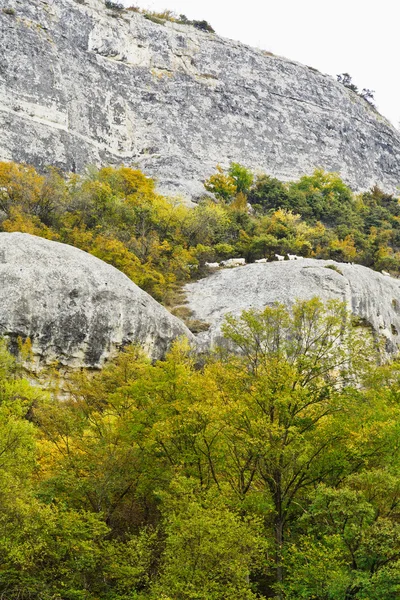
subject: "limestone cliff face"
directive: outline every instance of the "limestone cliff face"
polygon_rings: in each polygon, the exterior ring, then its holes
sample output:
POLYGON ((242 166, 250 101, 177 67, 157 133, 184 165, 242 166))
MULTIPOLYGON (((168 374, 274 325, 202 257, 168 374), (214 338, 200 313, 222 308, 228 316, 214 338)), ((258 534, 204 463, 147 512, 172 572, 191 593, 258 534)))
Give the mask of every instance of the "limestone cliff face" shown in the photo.
POLYGON ((134 343, 140 345, 151 358, 161 358, 175 338, 184 336, 193 341, 193 336, 183 323, 176 318, 117 269, 74 247, 21 233, 0 233, 0 337, 5 337, 12 344, 17 342, 18 337, 31 339, 36 368, 55 361, 70 367, 100 367, 124 345, 134 343))
POLYGON ((0 10, 0 159, 23 161, 36 165, 53 164, 68 170, 81 170, 89 163, 137 163, 149 174, 158 176, 161 190, 196 197, 203 192, 202 181, 213 172, 216 164, 236 161, 284 179, 295 178, 318 167, 339 172, 354 189, 364 189, 376 183, 392 193, 400 182, 400 134, 364 101, 331 78, 305 66, 187 26, 168 23, 156 24, 133 12, 118 14, 106 9, 102 0, 0 0, 0 9, 14 9, 14 15, 0 10))
POLYGON ((298 299, 305 300, 318 297, 325 302, 330 299, 337 299, 346 302, 352 313, 361 319, 361 323, 369 325, 377 337, 385 341, 386 351, 390 354, 398 354, 400 347, 400 280, 382 274, 363 266, 312 259, 304 259, 299 261, 274 262, 263 264, 255 264, 229 269, 223 269, 208 277, 193 283, 187 284, 185 288, 188 302, 187 307, 193 311, 193 318, 201 320, 210 324, 210 330, 198 335, 198 342, 206 347, 220 343, 222 338, 221 325, 226 314, 240 315, 243 310, 253 309, 260 310, 277 302, 290 306, 298 299))

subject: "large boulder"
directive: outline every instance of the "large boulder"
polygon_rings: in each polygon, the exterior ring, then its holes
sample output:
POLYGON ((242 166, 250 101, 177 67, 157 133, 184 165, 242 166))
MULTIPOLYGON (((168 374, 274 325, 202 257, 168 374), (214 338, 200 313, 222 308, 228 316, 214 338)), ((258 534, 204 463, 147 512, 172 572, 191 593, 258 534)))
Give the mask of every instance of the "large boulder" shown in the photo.
POLYGON ((157 359, 163 356, 173 340, 180 336, 193 337, 185 325, 171 314, 121 272, 100 260, 74 247, 21 233, 0 233, 0 335, 5 337, 13 344, 17 343, 19 337, 23 340, 30 337, 37 366, 57 361, 64 366, 98 368, 124 344, 138 343, 152 359, 157 359))
POLYGON ((187 284, 185 288, 189 308, 193 314, 193 318, 210 324, 209 330, 199 334, 199 343, 206 347, 221 343, 221 325, 227 313, 238 315, 245 309, 262 309, 277 302, 290 306, 298 299, 308 299, 318 297, 325 301, 332 299, 344 300, 353 314, 359 317, 361 323, 370 325, 374 332, 385 339, 387 353, 398 353, 400 342, 400 280, 381 274, 363 266, 324 260, 304 259, 300 261, 273 262, 264 264, 253 264, 232 269, 223 269, 208 277, 193 283, 187 284))

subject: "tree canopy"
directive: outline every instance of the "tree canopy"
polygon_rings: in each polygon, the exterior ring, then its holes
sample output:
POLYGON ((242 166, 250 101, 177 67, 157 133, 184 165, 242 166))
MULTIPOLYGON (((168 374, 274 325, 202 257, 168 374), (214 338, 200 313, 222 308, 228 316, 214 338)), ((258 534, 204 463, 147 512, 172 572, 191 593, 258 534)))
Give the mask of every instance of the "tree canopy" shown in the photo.
POLYGON ((137 347, 127 348, 100 373, 79 372, 69 378, 67 398, 58 399, 54 385, 46 392, 24 380, 22 369, 2 344, 0 348, 0 418, 1 494, 0 523, 0 592, 6 598, 143 600, 168 599, 310 598, 339 600, 396 597, 400 575, 400 538, 397 525, 400 494, 399 463, 399 372, 397 362, 377 367, 375 346, 366 333, 360 334, 343 304, 335 300, 324 306, 318 299, 296 303, 291 311, 280 305, 228 318, 223 328, 227 344, 198 362, 189 347, 178 341, 165 359, 152 365, 137 347))

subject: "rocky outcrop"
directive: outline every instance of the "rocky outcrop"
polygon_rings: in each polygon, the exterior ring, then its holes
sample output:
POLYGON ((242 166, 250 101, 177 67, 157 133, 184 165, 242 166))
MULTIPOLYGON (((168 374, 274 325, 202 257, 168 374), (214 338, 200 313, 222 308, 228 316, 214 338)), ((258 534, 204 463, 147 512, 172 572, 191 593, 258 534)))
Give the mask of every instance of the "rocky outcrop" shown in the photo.
POLYGON ((365 189, 376 183, 393 193, 400 182, 400 133, 358 96, 327 76, 301 64, 184 25, 153 23, 137 13, 107 10, 102 0, 0 0, 0 84, 0 159, 31 163, 38 167, 51 163, 66 170, 81 171, 88 164, 116 163, 137 164, 148 174, 158 176, 161 190, 196 197, 203 192, 202 180, 213 172, 217 163, 225 165, 234 160, 283 179, 293 179, 318 167, 337 172, 355 189, 365 189))
POLYGON ((209 331, 199 334, 199 342, 206 347, 217 344, 221 341, 221 324, 228 313, 239 315, 243 310, 252 308, 260 310, 277 302, 290 306, 297 299, 310 299, 317 296, 324 301, 334 298, 345 301, 353 314, 360 318, 361 323, 370 325, 377 336, 385 339, 387 353, 397 353, 400 347, 400 280, 381 274, 363 266, 310 259, 298 261, 275 262, 263 264, 253 264, 232 269, 223 269, 208 277, 197 282, 186 285, 185 289, 188 302, 187 306, 193 313, 194 318, 211 324, 209 331))
POLYGON ((6 337, 12 347, 18 343, 18 338, 31 340, 34 359, 32 367, 37 370, 55 361, 64 366, 99 368, 125 344, 139 344, 152 359, 162 358, 174 339, 184 336, 201 350, 222 342, 221 325, 227 313, 238 315, 247 308, 261 309, 278 301, 289 306, 298 298, 307 299, 317 296, 324 300, 335 298, 345 301, 363 325, 369 324, 377 336, 385 338, 388 353, 398 352, 400 345, 400 280, 380 274, 362 266, 310 259, 249 265, 228 269, 222 269, 206 278, 186 285, 187 308, 192 312, 191 319, 199 324, 210 323, 210 328, 194 337, 187 327, 117 269, 74 247, 21 233, 0 233, 0 337, 6 337))
POLYGON ((31 339, 35 365, 39 368, 54 361, 69 367, 99 367, 123 345, 134 343, 139 344, 151 358, 159 358, 163 356, 173 340, 182 335, 193 341, 193 336, 185 326, 117 269, 74 247, 21 233, 0 233, 0 336, 9 340, 11 345, 17 343, 18 337, 31 339))

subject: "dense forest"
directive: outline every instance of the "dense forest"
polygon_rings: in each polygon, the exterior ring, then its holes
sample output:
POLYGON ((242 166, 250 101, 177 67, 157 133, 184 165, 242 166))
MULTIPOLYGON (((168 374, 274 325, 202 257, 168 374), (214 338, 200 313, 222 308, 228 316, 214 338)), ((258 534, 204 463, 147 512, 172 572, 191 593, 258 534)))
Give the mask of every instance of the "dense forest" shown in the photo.
POLYGON ((76 373, 68 385, 68 399, 58 400, 55 375, 47 374, 54 393, 26 383, 17 364, 2 345, 0 360, 0 495, 0 592, 7 599, 230 600, 265 598, 363 599, 390 600, 400 593, 400 380, 398 363, 377 367, 370 339, 357 336, 343 305, 334 301, 325 308, 317 299, 297 304, 290 315, 281 305, 260 313, 248 312, 225 323, 225 335, 242 353, 214 352, 200 362, 183 343, 176 343, 164 361, 151 364, 137 348, 128 348, 100 373, 76 373))
MULTIPOLYGON (((366 328, 356 327, 344 304, 334 300, 324 305, 317 299, 296 303, 291 311, 280 305, 227 318, 223 330, 228 345, 198 357, 183 341, 177 341, 163 361, 151 363, 137 347, 128 347, 100 372, 75 372, 60 383, 56 368, 42 374, 42 386, 26 371, 30 358, 29 341, 21 345, 18 357, 8 353, 6 341, 0 343, 0 597, 9 600, 254 600, 262 598, 332 600, 389 600, 400 597, 400 376, 398 360, 381 364, 379 347, 366 328)), ((185 281, 207 274, 206 262, 236 256, 250 261, 280 252, 355 262, 399 273, 399 200, 376 189, 355 196, 337 175, 319 171, 288 184, 233 164, 225 172, 220 166, 205 184, 205 197, 194 209, 157 194, 154 182, 138 170, 123 168, 88 169, 86 175, 65 175, 52 168, 40 175, 30 166, 0 163, 0 230, 21 231, 75 245, 116 266, 169 308, 173 307, 185 281)))

